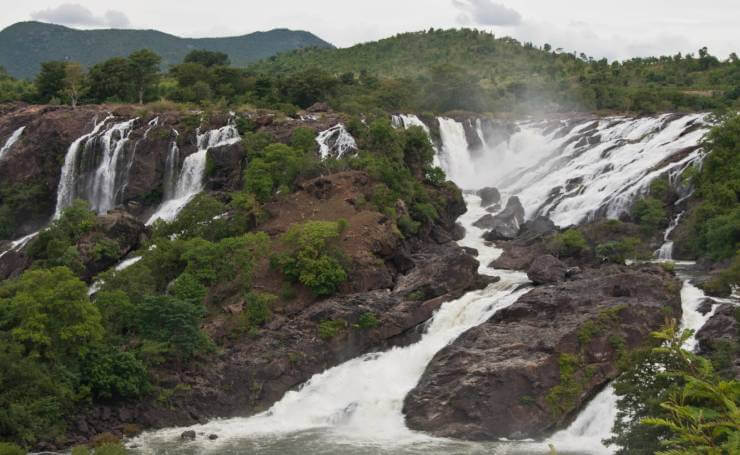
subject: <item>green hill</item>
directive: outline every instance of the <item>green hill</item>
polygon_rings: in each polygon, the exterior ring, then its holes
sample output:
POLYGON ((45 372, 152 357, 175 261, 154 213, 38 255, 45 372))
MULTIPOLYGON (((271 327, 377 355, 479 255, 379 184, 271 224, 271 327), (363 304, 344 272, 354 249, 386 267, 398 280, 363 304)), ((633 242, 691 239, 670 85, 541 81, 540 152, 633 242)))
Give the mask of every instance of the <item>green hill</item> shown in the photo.
POLYGON ((36 22, 19 22, 0 31, 0 63, 10 75, 20 78, 31 78, 38 72, 41 62, 53 60, 73 60, 89 66, 112 57, 125 56, 138 49, 148 48, 162 56, 164 67, 180 62, 187 53, 195 48, 223 52, 229 55, 234 66, 245 66, 250 63, 279 53, 307 47, 333 47, 310 32, 279 29, 233 37, 215 38, 183 38, 153 30, 78 30, 58 25, 36 22))
POLYGON ((251 65, 250 69, 274 78, 317 68, 350 81, 350 72, 366 81, 379 80, 381 86, 376 90, 363 90, 355 84, 342 94, 345 101, 338 106, 351 111, 356 105, 364 109, 372 102, 386 109, 429 109, 441 111, 456 109, 496 111, 525 110, 603 110, 649 112, 680 109, 701 110, 736 105, 740 94, 740 63, 735 53, 726 61, 720 61, 704 48, 693 54, 630 59, 620 62, 594 59, 583 54, 567 53, 545 44, 541 47, 477 30, 432 30, 400 34, 393 37, 342 49, 298 49, 251 65))

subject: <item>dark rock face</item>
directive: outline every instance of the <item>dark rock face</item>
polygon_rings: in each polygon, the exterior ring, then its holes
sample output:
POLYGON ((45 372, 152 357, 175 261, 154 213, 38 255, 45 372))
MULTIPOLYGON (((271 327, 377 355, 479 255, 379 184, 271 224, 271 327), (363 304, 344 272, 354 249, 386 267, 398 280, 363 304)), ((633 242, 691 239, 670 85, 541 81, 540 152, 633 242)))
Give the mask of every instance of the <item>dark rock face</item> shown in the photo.
POLYGON ((549 218, 540 215, 531 220, 526 221, 521 227, 519 232, 517 238, 528 242, 554 233, 558 231, 557 227, 549 218))
POLYGON ((546 255, 538 256, 531 264, 527 273, 528 278, 536 285, 557 283, 565 280, 568 269, 562 262, 550 254, 546 255))
POLYGON ((474 223, 474 226, 484 229, 488 229, 491 231, 486 233, 484 237, 488 241, 503 240, 510 240, 516 237, 519 232, 520 227, 524 220, 524 210, 517 196, 512 196, 507 202, 506 206, 503 211, 495 215, 487 214, 482 217, 474 223))
POLYGON ((576 280, 535 288, 521 297, 513 305, 498 312, 487 322, 468 331, 435 355, 418 384, 405 399, 404 410, 409 428, 440 436, 474 440, 491 440, 503 437, 513 438, 540 437, 566 423, 573 414, 608 381, 617 375, 616 361, 620 350, 637 347, 649 339, 650 332, 660 327, 664 320, 666 308, 675 315, 680 313, 680 286, 669 274, 654 266, 644 266, 638 269, 612 266, 583 272, 576 280))
POLYGON ((700 354, 710 357, 719 357, 719 372, 728 376, 740 379, 740 308, 729 304, 721 304, 716 310, 714 314, 696 334, 700 354))
POLYGON ((486 207, 499 202, 501 198, 499 192, 496 188, 492 187, 487 187, 477 191, 476 193, 481 199, 481 206, 486 207))
POLYGON ((85 279, 89 280, 94 276, 116 264, 130 252, 136 249, 145 238, 146 228, 144 224, 132 215, 123 210, 114 210, 96 218, 96 229, 81 239, 77 245, 81 258, 86 270, 85 279), (102 240, 109 241, 114 241, 115 251, 108 252, 109 254, 101 255, 96 252, 96 247, 102 240))
POLYGON ((219 191, 236 191, 242 187, 242 173, 241 171, 244 158, 244 150, 241 143, 237 144, 219 147, 208 150, 207 172, 205 185, 207 189, 219 191))

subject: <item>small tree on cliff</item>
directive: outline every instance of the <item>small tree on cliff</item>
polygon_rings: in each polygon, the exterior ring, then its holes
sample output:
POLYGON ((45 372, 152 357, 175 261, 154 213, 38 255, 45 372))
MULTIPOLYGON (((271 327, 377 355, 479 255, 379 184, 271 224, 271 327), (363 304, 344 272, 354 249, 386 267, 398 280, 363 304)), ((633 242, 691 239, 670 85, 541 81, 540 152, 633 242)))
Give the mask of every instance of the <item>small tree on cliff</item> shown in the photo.
POLYGON ((136 90, 139 104, 143 104, 144 95, 147 89, 153 86, 158 77, 159 65, 161 61, 161 57, 155 53, 147 49, 142 49, 129 55, 128 59, 130 63, 131 79, 136 90))
POLYGON ((85 79, 85 72, 82 66, 76 62, 70 62, 66 64, 65 72, 65 76, 63 81, 64 85, 63 93, 70 98, 70 103, 74 110, 79 99, 86 90, 84 85, 85 79))

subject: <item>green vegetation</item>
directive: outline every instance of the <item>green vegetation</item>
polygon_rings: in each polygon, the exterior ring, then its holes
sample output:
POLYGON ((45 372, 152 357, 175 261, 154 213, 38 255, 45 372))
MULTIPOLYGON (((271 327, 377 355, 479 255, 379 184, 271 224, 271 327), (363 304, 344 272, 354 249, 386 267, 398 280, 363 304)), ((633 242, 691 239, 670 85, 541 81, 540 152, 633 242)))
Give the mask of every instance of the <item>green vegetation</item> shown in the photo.
POLYGON ((345 321, 341 320, 325 320, 320 323, 318 327, 318 333, 319 337, 325 340, 329 340, 335 337, 342 331, 346 328, 347 325, 345 321))
POLYGON ((547 247, 550 252, 559 257, 577 257, 587 252, 589 248, 588 244, 582 233, 576 229, 569 229, 564 232, 557 234, 550 240, 547 247))
POLYGON ((715 261, 729 261, 729 267, 709 283, 709 288, 715 293, 722 295, 729 294, 731 285, 740 285, 740 154, 738 150, 740 146, 740 114, 731 114, 722 118, 720 124, 712 129, 705 138, 703 146, 708 153, 699 172, 694 171, 691 179, 697 188, 696 193, 700 203, 691 209, 687 222, 688 228, 684 237, 676 239, 683 247, 697 257, 706 257, 715 261))
POLYGON ((618 417, 613 429, 615 435, 606 442, 619 447, 617 454, 724 454, 737 453, 740 449, 740 383, 734 379, 724 380, 714 370, 709 361, 682 348, 686 339, 692 334, 688 331, 678 332, 675 320, 664 330, 653 334, 658 347, 639 350, 633 353, 624 366, 624 372, 615 383, 615 390, 618 396, 618 417))
POLYGON ((0 31, 0 65, 5 66, 12 75, 19 78, 32 78, 38 71, 40 63, 63 56, 72 61, 78 61, 88 67, 117 56, 127 55, 139 49, 147 48, 162 56, 162 67, 167 68, 181 61, 194 50, 207 50, 228 55, 232 63, 242 67, 257 60, 302 47, 331 45, 312 34, 304 31, 295 31, 280 29, 232 37, 199 39, 181 38, 154 30, 77 30, 58 25, 38 22, 19 22, 0 31))
POLYGON ((341 233, 339 223, 324 221, 310 221, 302 224, 295 224, 281 237, 281 241, 288 250, 284 253, 279 254, 274 257, 275 263, 287 278, 291 281, 300 283, 312 290, 318 296, 327 296, 335 293, 340 285, 347 279, 347 274, 341 262, 341 254, 336 244, 341 233))

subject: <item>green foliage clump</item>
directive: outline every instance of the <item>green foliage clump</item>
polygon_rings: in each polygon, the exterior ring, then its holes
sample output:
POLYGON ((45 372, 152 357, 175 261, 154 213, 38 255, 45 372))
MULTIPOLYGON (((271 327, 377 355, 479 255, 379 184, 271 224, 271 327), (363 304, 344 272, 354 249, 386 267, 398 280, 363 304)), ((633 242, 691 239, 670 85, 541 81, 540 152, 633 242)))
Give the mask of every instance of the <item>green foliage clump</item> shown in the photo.
POLYGON ((19 446, 11 443, 0 442, 0 455, 26 455, 26 451, 19 446))
POLYGON ((341 262, 341 252, 336 244, 341 232, 339 223, 326 221, 310 221, 305 223, 293 225, 280 239, 288 251, 274 256, 274 261, 286 277, 291 281, 300 283, 312 290, 318 296, 326 296, 334 294, 338 288, 347 278, 347 274, 341 262))
POLYGON ((276 296, 268 293, 252 292, 248 292, 245 297, 245 305, 244 314, 245 322, 248 326, 253 328, 260 327, 267 323, 271 316, 271 305, 277 300, 276 296))
POLYGON ((653 334, 659 347, 635 351, 624 367, 625 371, 615 382, 615 390, 618 396, 618 415, 613 428, 614 436, 606 441, 609 445, 617 445, 617 454, 670 454, 697 453, 708 454, 737 453, 740 449, 740 383, 736 380, 725 380, 719 377, 708 360, 683 349, 686 340, 693 334, 689 331, 677 331, 675 319, 663 330, 653 334))
POLYGON ((588 243, 581 232, 576 229, 569 229, 564 232, 557 234, 550 240, 547 246, 548 250, 557 256, 562 257, 578 257, 586 253, 589 249, 588 243))
POLYGON ((300 151, 305 154, 309 154, 315 151, 318 146, 315 139, 317 134, 312 129, 304 127, 297 127, 291 134, 290 146, 296 150, 300 151))
POLYGON ((661 227, 665 225, 667 220, 667 213, 664 204, 661 200, 651 197, 644 197, 635 202, 632 209, 632 215, 638 225, 640 225, 647 234, 653 234, 661 227))
POLYGON ((377 319, 376 315, 372 312, 365 312, 358 318, 357 326, 362 329, 371 329, 376 328, 380 325, 380 321, 377 319))
POLYGON ((51 209, 49 193, 42 184, 4 184, 0 183, 0 239, 9 239, 18 237, 18 231, 23 221, 31 217, 36 217, 41 216, 47 211, 51 209))
POLYGON ((641 243, 639 238, 633 237, 625 237, 618 241, 611 241, 598 245, 595 249, 595 254, 602 262, 606 262, 620 264, 624 264, 628 258, 638 258, 638 247, 641 243))
POLYGON ((200 329, 200 324, 205 312, 202 304, 169 296, 150 296, 146 297, 136 305, 136 330, 146 339, 166 344, 171 352, 178 358, 188 359, 198 352, 204 351, 210 347, 210 341, 200 329))
POLYGON ((279 188, 285 188, 292 189, 298 176, 307 169, 317 159, 312 155, 283 144, 273 144, 264 148, 262 152, 252 158, 245 173, 245 190, 254 194, 259 201, 264 202, 268 201, 279 188))
POLYGON ((581 379, 577 374, 582 366, 582 360, 579 356, 574 354, 562 353, 558 359, 558 363, 560 374, 560 380, 559 384, 551 388, 546 396, 546 400, 552 413, 557 416, 567 413, 573 410, 579 397, 583 390, 583 384, 581 379))
POLYGON ((347 325, 345 321, 341 320, 325 320, 320 323, 318 327, 318 333, 319 337, 325 340, 331 339, 335 337, 342 331, 346 328, 347 325))
POLYGON ((116 400, 136 398, 143 396, 150 388, 147 369, 143 362, 130 352, 120 350, 110 347, 100 347, 88 353, 83 360, 82 369, 83 384, 88 387, 94 398, 106 400, 116 400))
POLYGON ((40 438, 57 435, 64 430, 64 419, 60 419, 81 399, 88 393, 80 381, 81 366, 86 358, 102 341, 104 331, 98 309, 89 302, 86 285, 64 266, 47 270, 29 270, 18 278, 0 283, 0 361, 4 368, 0 375, 0 438, 22 444, 32 444, 40 438))

